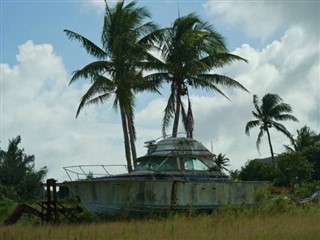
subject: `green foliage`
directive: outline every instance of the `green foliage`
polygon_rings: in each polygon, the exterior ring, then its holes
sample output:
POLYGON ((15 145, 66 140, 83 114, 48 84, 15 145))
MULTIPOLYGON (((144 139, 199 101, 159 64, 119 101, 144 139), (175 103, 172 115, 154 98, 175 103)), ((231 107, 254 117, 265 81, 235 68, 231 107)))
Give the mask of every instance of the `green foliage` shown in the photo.
POLYGON ((236 181, 240 179, 240 175, 239 177, 240 172, 237 168, 236 170, 231 170, 229 171, 231 179, 231 180, 236 181))
POLYGON ((304 183, 311 180, 314 172, 313 164, 309 162, 307 158, 302 154, 298 152, 293 152, 289 153, 284 153, 279 155, 277 163, 279 172, 278 177, 278 183, 282 186, 287 186, 292 187, 296 184, 299 184, 304 183))
POLYGON ((297 118, 290 114, 292 110, 290 105, 282 102, 282 98, 276 94, 268 93, 262 99, 261 104, 257 95, 253 95, 253 103, 256 111, 252 111, 253 117, 254 115, 255 120, 252 120, 247 123, 245 128, 245 132, 249 137, 249 133, 252 128, 259 127, 260 129, 256 142, 256 146, 259 152, 259 148, 263 134, 267 134, 271 155, 274 167, 276 167, 269 129, 273 128, 282 133, 290 139, 292 138, 290 132, 286 129, 284 125, 280 124, 279 121, 283 121, 287 120, 298 121, 297 118))
POLYGON ((84 208, 82 212, 77 214, 78 219, 81 223, 82 222, 88 223, 97 221, 97 218, 84 208))
POLYGON ((314 170, 313 179, 319 181, 320 179, 320 143, 319 141, 319 145, 309 146, 305 148, 301 151, 301 154, 305 156, 308 161, 313 164, 314 168, 314 170))
POLYGON ((320 146, 320 134, 317 134, 308 127, 306 125, 299 130, 297 130, 297 136, 296 138, 292 138, 291 141, 292 148, 289 146, 285 145, 286 149, 289 151, 302 151, 306 148, 312 146, 320 146))
POLYGON ((250 181, 268 181, 273 182, 277 175, 277 173, 273 166, 269 164, 255 159, 256 160, 251 160, 246 163, 244 167, 243 168, 242 166, 240 171, 239 176, 241 180, 250 181))
POLYGON ((82 98, 77 111, 76 116, 78 116, 80 112, 85 106, 103 103, 113 99, 113 107, 120 110, 125 146, 125 152, 129 172, 132 168, 131 154, 134 161, 136 157, 135 143, 136 135, 134 124, 135 94, 146 90, 156 92, 158 87, 157 81, 150 80, 148 83, 143 80, 142 73, 144 66, 152 56, 149 52, 153 46, 153 42, 155 38, 154 34, 158 27, 151 21, 145 22, 150 19, 150 15, 144 7, 138 7, 135 1, 125 4, 125 1, 119 1, 112 7, 106 2, 103 28, 101 32, 101 39, 102 47, 98 46, 84 36, 69 30, 64 30, 69 39, 79 41, 87 52, 97 60, 88 64, 81 69, 76 71, 71 79, 70 84, 79 79, 85 78, 90 80, 92 84, 82 98))
POLYGON ((295 189, 295 194, 298 198, 302 198, 309 197, 315 192, 320 191, 320 181, 315 181, 313 182, 309 182, 302 184, 300 184, 298 188, 295 189))
POLYGON ((13 210, 15 206, 15 205, 14 201, 8 198, 4 197, 5 198, 0 198, 0 221, 3 221, 13 210))
POLYGON ((34 163, 35 159, 34 155, 28 155, 24 153, 24 149, 20 149, 18 146, 21 141, 21 137, 19 136, 9 141, 8 149, 7 151, 1 150, 0 153, 0 177, 1 195, 16 201, 24 201, 31 200, 35 198, 35 190, 40 187, 41 181, 47 173, 46 166, 38 171, 34 171, 34 163))
POLYGON ((242 166, 239 175, 239 179, 247 181, 253 180, 258 181, 269 181, 279 186, 283 186, 292 187, 296 184, 300 183, 299 184, 307 182, 311 180, 314 172, 313 164, 309 162, 305 156, 301 153, 295 152, 289 152, 278 155, 277 160, 277 168, 275 169, 270 163, 262 161, 257 159, 253 160, 247 162, 243 168, 242 166))
POLYGON ((297 130, 297 137, 291 139, 291 143, 292 147, 288 146, 285 146, 288 152, 294 153, 298 153, 305 157, 309 162, 313 164, 314 168, 313 180, 320 180, 320 134, 317 134, 308 127, 304 126, 299 130, 297 130))
POLYGON ((214 162, 216 165, 216 170, 222 172, 223 170, 228 171, 230 171, 225 167, 229 166, 228 161, 229 163, 229 158, 227 158, 225 154, 220 153, 215 157, 214 162))
POLYGON ((178 129, 179 120, 181 115, 188 138, 193 136, 193 126, 194 122, 189 92, 190 88, 210 90, 227 97, 220 89, 218 85, 248 91, 241 84, 233 79, 223 75, 215 74, 211 73, 212 69, 224 66, 234 61, 240 60, 245 61, 244 59, 236 55, 231 54, 227 49, 225 40, 209 23, 204 21, 193 12, 184 16, 179 17, 173 22, 172 26, 161 29, 157 43, 160 49, 162 61, 158 61, 152 66, 159 71, 144 78, 148 80, 158 79, 162 82, 168 82, 171 86, 171 92, 168 99, 163 120, 163 135, 166 135, 166 130, 170 125, 173 119, 172 137, 176 137, 178 129), (188 102, 188 108, 185 107, 182 100, 184 96, 188 102))

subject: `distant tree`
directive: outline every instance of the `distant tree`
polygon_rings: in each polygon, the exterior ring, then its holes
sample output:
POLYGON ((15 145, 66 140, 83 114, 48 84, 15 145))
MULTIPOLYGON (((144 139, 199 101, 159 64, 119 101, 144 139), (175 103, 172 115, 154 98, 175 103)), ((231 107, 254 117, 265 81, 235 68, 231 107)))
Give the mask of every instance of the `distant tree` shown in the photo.
POLYGON ((283 186, 288 186, 293 187, 296 183, 307 182, 311 180, 314 173, 314 168, 312 163, 308 161, 308 159, 300 152, 287 152, 278 155, 278 159, 277 161, 279 173, 278 178, 278 183, 283 186))
POLYGON ((24 153, 24 149, 20 149, 18 146, 21 142, 21 137, 19 136, 9 141, 8 151, 0 150, 0 185, 3 191, 2 195, 16 201, 24 201, 31 200, 35 198, 35 190, 40 187, 42 179, 44 178, 47 172, 47 168, 45 167, 41 168, 38 172, 34 168, 35 155, 28 155, 24 153))
POLYGON ((221 172, 224 170, 229 172, 229 170, 225 167, 229 166, 228 161, 229 163, 229 158, 226 157, 225 154, 219 153, 214 160, 214 162, 216 165, 216 169, 221 172))
POLYGON ((314 167, 315 172, 314 170, 313 180, 315 180, 319 181, 320 179, 320 145, 313 145, 315 146, 311 146, 304 148, 301 152, 301 154, 307 158, 310 163, 312 163, 314 167))
POLYGON ((240 172, 237 168, 236 170, 229 170, 230 176, 232 181, 233 180, 236 181, 234 180, 238 180, 241 178, 239 176, 240 172))
POLYGON ((256 159, 248 161, 243 168, 242 166, 239 175, 240 179, 246 181, 268 181, 272 182, 276 179, 277 175, 276 169, 270 164, 256 159))
POLYGON ((301 151, 307 147, 312 146, 320 146, 320 134, 317 134, 308 127, 306 125, 299 130, 297 130, 297 137, 291 139, 291 143, 292 147, 285 145, 286 149, 289 151, 301 151))
POLYGON ((285 146, 288 152, 292 153, 296 152, 304 156, 309 162, 313 164, 314 168, 313 180, 320 180, 320 133, 317 134, 316 132, 312 131, 309 127, 305 126, 298 130, 297 131, 297 137, 292 139, 291 142, 292 147, 290 146, 285 146))
POLYGON ((246 125, 245 129, 245 133, 249 136, 249 130, 255 127, 259 127, 260 129, 256 143, 258 152, 261 141, 262 136, 266 133, 268 137, 268 139, 271 155, 273 166, 276 167, 274 156, 273 148, 271 142, 271 138, 269 128, 274 128, 282 133, 290 139, 292 139, 292 135, 290 133, 285 127, 277 121, 283 121, 287 120, 298 121, 297 118, 290 114, 288 114, 292 112, 291 106, 285 103, 283 103, 281 98, 276 94, 267 93, 262 99, 262 103, 260 105, 257 95, 253 95, 253 103, 256 111, 251 111, 256 120, 249 121, 246 125))

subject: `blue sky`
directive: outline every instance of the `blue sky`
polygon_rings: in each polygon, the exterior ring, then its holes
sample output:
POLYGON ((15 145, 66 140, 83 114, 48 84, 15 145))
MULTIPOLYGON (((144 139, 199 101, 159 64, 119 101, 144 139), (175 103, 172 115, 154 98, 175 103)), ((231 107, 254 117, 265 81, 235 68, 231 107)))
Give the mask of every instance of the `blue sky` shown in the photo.
MULTIPOLYGON (((119 116, 109 103, 99 106, 87 107, 76 120, 75 114, 80 98, 88 87, 88 81, 82 81, 78 84, 68 86, 72 72, 92 61, 78 42, 70 41, 65 35, 62 29, 67 29, 80 33, 99 45, 104 10, 102 1, 11 1, 1 0, 1 101, 0 132, 1 148, 7 149, 8 139, 21 135, 25 152, 36 155, 36 167, 48 166, 49 170, 48 176, 62 180, 67 177, 61 168, 66 165, 87 164, 125 164, 122 135, 119 116)), ((243 133, 246 122, 252 119, 252 93, 261 97, 268 92, 279 94, 293 109, 293 114, 301 121, 297 123, 285 123, 289 131, 293 133, 306 124, 316 131, 320 131, 320 75, 319 71, 320 43, 320 1, 259 1, 138 1, 139 5, 144 6, 151 12, 152 20, 163 26, 169 26, 178 15, 178 8, 181 16, 194 11, 205 20, 210 22, 227 40, 230 51, 247 59, 249 64, 235 63, 222 69, 212 70, 233 77, 250 90, 250 94, 224 89, 231 101, 213 93, 190 91, 195 115, 195 138, 214 150, 217 154, 221 152, 230 158, 231 169, 239 169, 249 159, 270 156, 266 138, 262 142, 260 156, 255 147, 257 131, 252 131, 250 138, 243 133)), ((137 144, 138 154, 144 154, 143 142, 160 137, 162 115, 168 94, 165 87, 161 95, 145 94, 137 96, 136 120, 138 137, 137 144)), ((283 152, 283 144, 288 144, 288 140, 276 132, 271 132, 276 153, 283 152)))

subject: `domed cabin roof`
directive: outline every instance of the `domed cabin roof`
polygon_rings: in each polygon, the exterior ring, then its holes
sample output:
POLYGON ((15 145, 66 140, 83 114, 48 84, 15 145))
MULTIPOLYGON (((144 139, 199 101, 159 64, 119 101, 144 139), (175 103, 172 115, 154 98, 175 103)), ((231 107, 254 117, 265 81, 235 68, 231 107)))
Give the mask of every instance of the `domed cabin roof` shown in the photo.
POLYGON ((150 141, 146 142, 146 146, 148 149, 147 154, 135 160, 135 171, 180 171, 208 171, 212 172, 214 166, 214 162, 213 160, 215 155, 213 154, 205 147, 199 142, 191 138, 179 137, 177 138, 166 138, 159 141, 150 141))
POLYGON ((172 156, 177 155, 181 156, 183 155, 187 155, 207 157, 211 159, 216 155, 213 154, 205 147, 199 142, 194 139, 190 138, 183 137, 173 138, 172 137, 170 138, 163 139, 158 142, 154 141, 151 141, 145 142, 148 149, 146 156, 164 156, 168 155, 172 156))

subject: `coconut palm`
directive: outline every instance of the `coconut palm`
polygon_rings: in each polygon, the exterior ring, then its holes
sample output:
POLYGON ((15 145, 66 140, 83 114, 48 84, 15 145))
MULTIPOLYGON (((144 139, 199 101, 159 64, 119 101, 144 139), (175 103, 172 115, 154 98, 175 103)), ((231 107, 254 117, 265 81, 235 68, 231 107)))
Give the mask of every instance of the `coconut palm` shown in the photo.
POLYGON ((222 85, 247 91, 240 83, 226 76, 217 74, 209 73, 214 68, 222 67, 231 62, 237 60, 245 61, 243 58, 229 53, 226 46, 224 38, 207 23, 201 20, 194 12, 190 14, 176 19, 171 27, 160 30, 161 36, 158 40, 159 48, 161 52, 161 59, 156 66, 158 72, 148 75, 146 79, 161 79, 171 84, 171 92, 164 112, 163 125, 162 129, 165 136, 166 130, 171 123, 172 118, 174 121, 172 131, 172 135, 174 138, 177 134, 180 116, 181 112, 183 120, 184 127, 188 136, 192 138, 193 132, 193 118, 190 98, 189 97, 189 87, 196 88, 200 88, 214 91, 227 97, 217 86, 222 85), (187 110, 182 101, 183 96, 187 96, 188 106, 187 110))
POLYGON ((296 151, 301 151, 305 148, 310 146, 314 146, 315 145, 320 144, 320 134, 317 135, 317 134, 308 127, 306 125, 299 130, 297 130, 297 137, 294 139, 293 137, 291 140, 292 147, 285 145, 286 149, 291 152, 296 151))
POLYGON ((147 61, 148 56, 148 52, 152 47, 153 32, 157 31, 157 26, 150 21, 146 22, 143 21, 151 16, 145 8, 136 6, 136 2, 132 2, 125 5, 123 1, 119 1, 112 9, 106 4, 103 27, 101 37, 102 46, 100 47, 85 37, 79 34, 69 30, 64 30, 70 40, 78 40, 84 49, 97 60, 76 71, 71 79, 70 84, 81 78, 90 78, 92 84, 82 98, 77 111, 76 118, 84 107, 92 104, 103 103, 113 97, 113 107, 120 110, 123 132, 125 147, 125 152, 129 172, 132 168, 131 153, 134 160, 136 157, 134 139, 135 141, 134 118, 135 93, 141 91, 146 90, 156 91, 156 84, 149 84, 144 81, 142 75, 142 71, 143 63, 147 61))
POLYGON ((274 128, 278 131, 282 133, 290 139, 292 139, 292 135, 290 133, 285 127, 285 126, 276 121, 285 121, 287 120, 298 121, 297 118, 290 114, 292 110, 291 106, 283 102, 281 98, 277 94, 267 93, 262 99, 261 105, 256 94, 253 97, 253 103, 256 111, 251 111, 256 120, 249 121, 246 125, 245 129, 245 133, 249 136, 249 130, 255 127, 259 127, 260 129, 256 143, 256 146, 259 152, 259 148, 261 140, 265 132, 267 134, 272 160, 273 166, 276 167, 274 158, 274 154, 271 142, 270 132, 269 129, 274 128))
POLYGON ((227 158, 225 154, 220 153, 215 157, 214 162, 216 165, 217 172, 218 171, 222 172, 223 170, 230 171, 225 167, 230 165, 227 163, 229 162, 229 158, 227 158))

